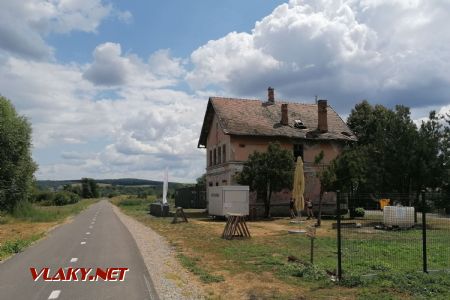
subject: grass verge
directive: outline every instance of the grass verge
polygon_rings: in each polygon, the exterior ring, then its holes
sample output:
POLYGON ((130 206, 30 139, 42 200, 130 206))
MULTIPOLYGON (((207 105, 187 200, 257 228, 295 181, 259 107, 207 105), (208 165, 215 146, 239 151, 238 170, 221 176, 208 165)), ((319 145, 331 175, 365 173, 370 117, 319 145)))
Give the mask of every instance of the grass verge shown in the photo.
POLYGON ((202 282, 207 283, 219 282, 224 281, 224 277, 220 275, 214 275, 204 270, 203 268, 199 267, 197 263, 200 259, 198 258, 191 258, 183 254, 178 254, 177 256, 182 265, 191 272, 199 277, 202 282))
MULTIPOLYGON (((397 233, 386 233, 378 239, 375 234, 365 235, 371 242, 371 246, 348 239, 344 245, 345 272, 344 280, 338 283, 329 280, 336 267, 336 245, 335 232, 331 228, 332 220, 324 220, 322 228, 318 229, 318 235, 315 241, 314 265, 309 264, 310 240, 302 235, 289 235, 286 230, 300 225, 292 225, 287 218, 273 221, 247 222, 253 238, 246 240, 222 240, 220 236, 225 224, 221 221, 212 221, 196 212, 195 215, 186 210, 190 223, 170 224, 172 218, 156 218, 148 215, 148 202, 129 199, 123 204, 121 199, 114 199, 113 203, 119 206, 124 212, 153 229, 166 238, 178 252, 178 257, 183 265, 205 282, 200 276, 205 269, 210 274, 220 274, 223 280, 216 282, 210 282, 207 289, 212 291, 212 298, 297 299, 450 299, 450 272, 439 272, 427 274, 420 273, 414 252, 405 250, 405 244, 396 237, 397 233), (361 251, 355 259, 373 249, 373 256, 352 262, 348 249, 357 249, 361 251), (401 266, 393 260, 403 256, 406 266, 401 266), (361 270, 368 270, 376 276, 364 276, 361 270), (393 259, 388 254, 396 254, 393 259), (297 259, 287 259, 293 256, 297 259)), ((407 239, 413 238, 416 233, 411 230, 407 239)), ((436 238, 435 241, 448 242, 444 239, 436 238)))
POLYGON ((45 235, 49 229, 62 222, 68 217, 77 214, 92 204, 98 201, 98 199, 84 199, 76 203, 63 206, 39 206, 29 203, 22 203, 15 209, 13 213, 9 214, 0 215, 0 261, 11 255, 22 251, 31 244, 45 235))

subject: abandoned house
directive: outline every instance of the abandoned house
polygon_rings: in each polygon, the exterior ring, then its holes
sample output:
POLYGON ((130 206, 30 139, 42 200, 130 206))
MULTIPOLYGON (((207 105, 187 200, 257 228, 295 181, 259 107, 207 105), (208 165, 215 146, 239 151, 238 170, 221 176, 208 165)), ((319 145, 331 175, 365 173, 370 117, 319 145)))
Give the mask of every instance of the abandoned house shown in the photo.
MULTIPOLYGON (((305 196, 315 201, 319 197, 320 183, 316 175, 318 166, 314 163, 315 157, 323 151, 322 163, 327 164, 338 155, 346 144, 357 140, 355 135, 341 118, 325 100, 319 100, 314 104, 288 102, 275 99, 275 93, 273 88, 269 88, 267 101, 216 97, 209 98, 198 144, 198 148, 206 148, 206 180, 207 186, 227 185, 234 185, 234 175, 242 170, 243 166, 249 155, 256 151, 266 151, 268 143, 278 141, 284 149, 288 149, 293 152, 294 158, 301 156, 304 162, 305 180, 305 196)), ((272 196, 272 205, 289 203, 290 191, 286 190, 272 196)), ((257 201, 251 197, 250 203, 257 201)))

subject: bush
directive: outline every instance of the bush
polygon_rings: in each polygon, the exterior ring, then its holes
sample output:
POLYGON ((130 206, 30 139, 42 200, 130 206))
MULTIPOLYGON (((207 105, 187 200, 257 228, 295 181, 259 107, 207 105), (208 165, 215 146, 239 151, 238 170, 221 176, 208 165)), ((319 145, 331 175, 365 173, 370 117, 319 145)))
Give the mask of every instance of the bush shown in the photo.
POLYGON ((33 202, 39 202, 52 203, 54 199, 54 193, 50 191, 38 191, 40 192, 36 192, 33 196, 33 202))
POLYGON ((354 216, 357 217, 364 217, 365 213, 365 210, 363 208, 359 207, 355 209, 354 216))
POLYGON ((60 193, 56 193, 53 201, 54 205, 60 206, 64 205, 77 203, 80 199, 80 198, 77 194, 70 192, 58 192, 60 193))

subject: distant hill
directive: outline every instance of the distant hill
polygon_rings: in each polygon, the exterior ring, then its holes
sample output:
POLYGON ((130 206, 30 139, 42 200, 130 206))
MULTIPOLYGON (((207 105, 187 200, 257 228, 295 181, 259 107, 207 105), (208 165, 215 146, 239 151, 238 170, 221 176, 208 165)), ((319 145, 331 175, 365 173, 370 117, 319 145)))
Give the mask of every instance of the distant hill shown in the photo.
MULTIPOLYGON (((96 182, 102 184, 108 184, 114 186, 145 186, 162 187, 163 183, 162 181, 147 180, 143 179, 127 178, 122 178, 120 179, 95 179, 96 182)), ((37 185, 42 188, 53 188, 53 189, 69 184, 77 184, 81 183, 81 179, 75 180, 37 180, 37 185)), ((169 188, 178 188, 189 184, 169 182, 169 188)))

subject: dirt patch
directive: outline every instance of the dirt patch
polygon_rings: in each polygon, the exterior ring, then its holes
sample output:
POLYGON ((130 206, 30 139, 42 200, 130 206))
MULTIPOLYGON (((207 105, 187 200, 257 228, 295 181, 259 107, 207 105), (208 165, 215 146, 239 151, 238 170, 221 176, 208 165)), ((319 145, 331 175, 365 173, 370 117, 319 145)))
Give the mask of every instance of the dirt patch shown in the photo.
POLYGON ((57 222, 37 223, 13 222, 15 223, 11 223, 5 224, 0 225, 0 244, 10 240, 25 239, 35 235, 41 234, 50 230, 57 224, 57 222))

